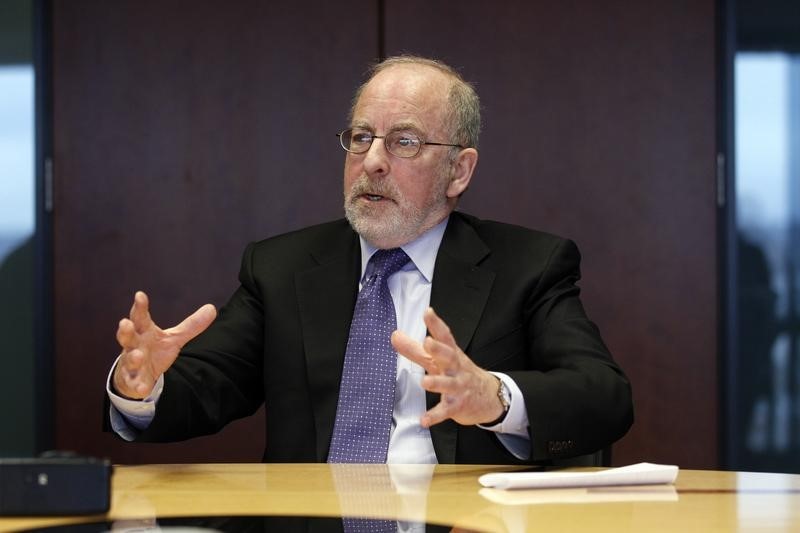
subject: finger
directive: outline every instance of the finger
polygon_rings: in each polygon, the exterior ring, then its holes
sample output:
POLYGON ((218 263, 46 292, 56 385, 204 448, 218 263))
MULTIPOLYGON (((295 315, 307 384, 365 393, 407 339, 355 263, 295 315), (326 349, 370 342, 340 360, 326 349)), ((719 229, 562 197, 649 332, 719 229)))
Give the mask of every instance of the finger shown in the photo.
POLYGON ((441 342, 429 336, 423 342, 423 348, 441 370, 446 373, 450 374, 459 370, 458 348, 441 342))
POLYGON ((202 332, 213 322, 217 315, 216 308, 211 304, 205 304, 175 327, 169 329, 167 333, 174 338, 181 346, 202 332))
POLYGON ((438 373, 438 368, 433 361, 428 353, 426 353, 421 344, 410 337, 406 334, 399 330, 395 330, 392 334, 391 339, 392 347, 401 355, 423 367, 429 373, 438 373))
POLYGON ((130 318, 135 328, 136 332, 141 333, 148 329, 153 324, 149 311, 149 299, 144 291, 136 291, 134 298, 134 302, 130 314, 130 318))
POLYGON ((152 392, 154 385, 154 381, 143 376, 131 375, 123 373, 119 379, 115 379, 114 386, 117 392, 128 398, 135 399, 141 399, 145 398, 152 392))
POLYGON ((120 320, 116 336, 118 342, 123 349, 129 350, 135 347, 136 335, 133 323, 130 319, 125 318, 120 320))
POLYGON ((134 377, 138 374, 145 360, 145 356, 143 351, 139 349, 135 349, 128 352, 120 361, 120 365, 123 372, 124 373, 134 377))
POLYGON ((422 378, 421 385, 424 390, 435 393, 455 395, 463 391, 463 385, 458 382, 457 380, 445 375, 434 375, 428 374, 422 378))
POLYGON ((144 353, 140 350, 132 350, 121 357, 115 369, 113 381, 115 390, 120 393, 129 398, 141 398, 147 396, 152 388, 152 378, 148 377, 147 373, 143 371, 144 353))
POLYGON ((423 315, 423 319, 431 337, 443 343, 455 348, 457 345, 449 327, 435 312, 432 307, 428 307, 423 315))
POLYGON ((449 406, 443 400, 425 413, 421 418, 420 423, 423 428, 429 428, 432 426, 450 418, 449 410, 450 410, 449 406))
POLYGON ((154 387, 154 382, 150 381, 146 382, 140 380, 135 387, 136 395, 142 398, 145 398, 150 395, 154 387))
POLYGON ((144 354, 139 350, 132 350, 132 351, 122 355, 118 362, 114 372, 114 385, 117 390, 127 396, 132 397, 137 388, 138 383, 146 379, 146 368, 144 368, 144 354))

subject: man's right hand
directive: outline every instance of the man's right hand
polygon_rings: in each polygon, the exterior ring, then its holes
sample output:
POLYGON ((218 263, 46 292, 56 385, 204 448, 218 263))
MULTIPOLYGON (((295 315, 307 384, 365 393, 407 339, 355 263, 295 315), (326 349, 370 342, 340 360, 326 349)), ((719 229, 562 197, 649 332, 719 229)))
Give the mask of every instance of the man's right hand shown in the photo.
POLYGON ((122 348, 122 352, 114 372, 113 385, 118 394, 131 399, 142 399, 149 395, 158 379, 174 362, 184 344, 206 329, 217 316, 216 308, 211 304, 204 305, 175 327, 163 330, 154 323, 149 312, 149 303, 147 295, 141 291, 136 291, 129 318, 124 318, 120 321, 116 336, 122 348))

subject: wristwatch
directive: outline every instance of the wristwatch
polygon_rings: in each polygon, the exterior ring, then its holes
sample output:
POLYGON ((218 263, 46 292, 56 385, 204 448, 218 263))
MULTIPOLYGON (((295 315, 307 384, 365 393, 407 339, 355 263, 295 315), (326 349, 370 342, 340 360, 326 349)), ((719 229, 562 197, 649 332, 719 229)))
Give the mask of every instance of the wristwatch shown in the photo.
POLYGON ((511 400, 511 394, 509 389, 503 380, 498 377, 498 385, 497 396, 503 408, 502 414, 495 420, 489 423, 481 424, 484 426, 493 426, 501 423, 507 415, 510 408, 511 400))

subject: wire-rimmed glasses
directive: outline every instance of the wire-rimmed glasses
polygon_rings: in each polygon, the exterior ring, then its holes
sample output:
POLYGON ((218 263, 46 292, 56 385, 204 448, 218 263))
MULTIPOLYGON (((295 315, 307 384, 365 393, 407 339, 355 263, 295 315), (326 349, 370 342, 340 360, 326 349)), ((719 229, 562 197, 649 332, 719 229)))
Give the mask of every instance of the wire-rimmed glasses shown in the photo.
POLYGON ((461 144, 438 143, 423 140, 414 132, 407 130, 392 131, 383 136, 376 135, 367 130, 350 128, 336 134, 339 138, 342 148, 350 153, 359 154, 367 152, 375 139, 383 139, 388 152, 398 157, 409 158, 416 156, 424 145, 446 146, 464 148, 461 144))

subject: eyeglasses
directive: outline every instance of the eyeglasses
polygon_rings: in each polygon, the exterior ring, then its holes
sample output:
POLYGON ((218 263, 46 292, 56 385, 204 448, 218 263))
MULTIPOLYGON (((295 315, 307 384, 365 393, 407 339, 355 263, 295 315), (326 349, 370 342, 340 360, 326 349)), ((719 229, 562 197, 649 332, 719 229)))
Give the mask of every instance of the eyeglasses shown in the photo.
POLYGON ((407 130, 393 131, 382 137, 361 129, 347 129, 337 134, 343 149, 351 153, 360 154, 367 152, 375 139, 383 139, 388 152, 398 157, 409 158, 416 156, 424 145, 446 146, 464 148, 462 145, 423 141, 417 134, 407 130))

